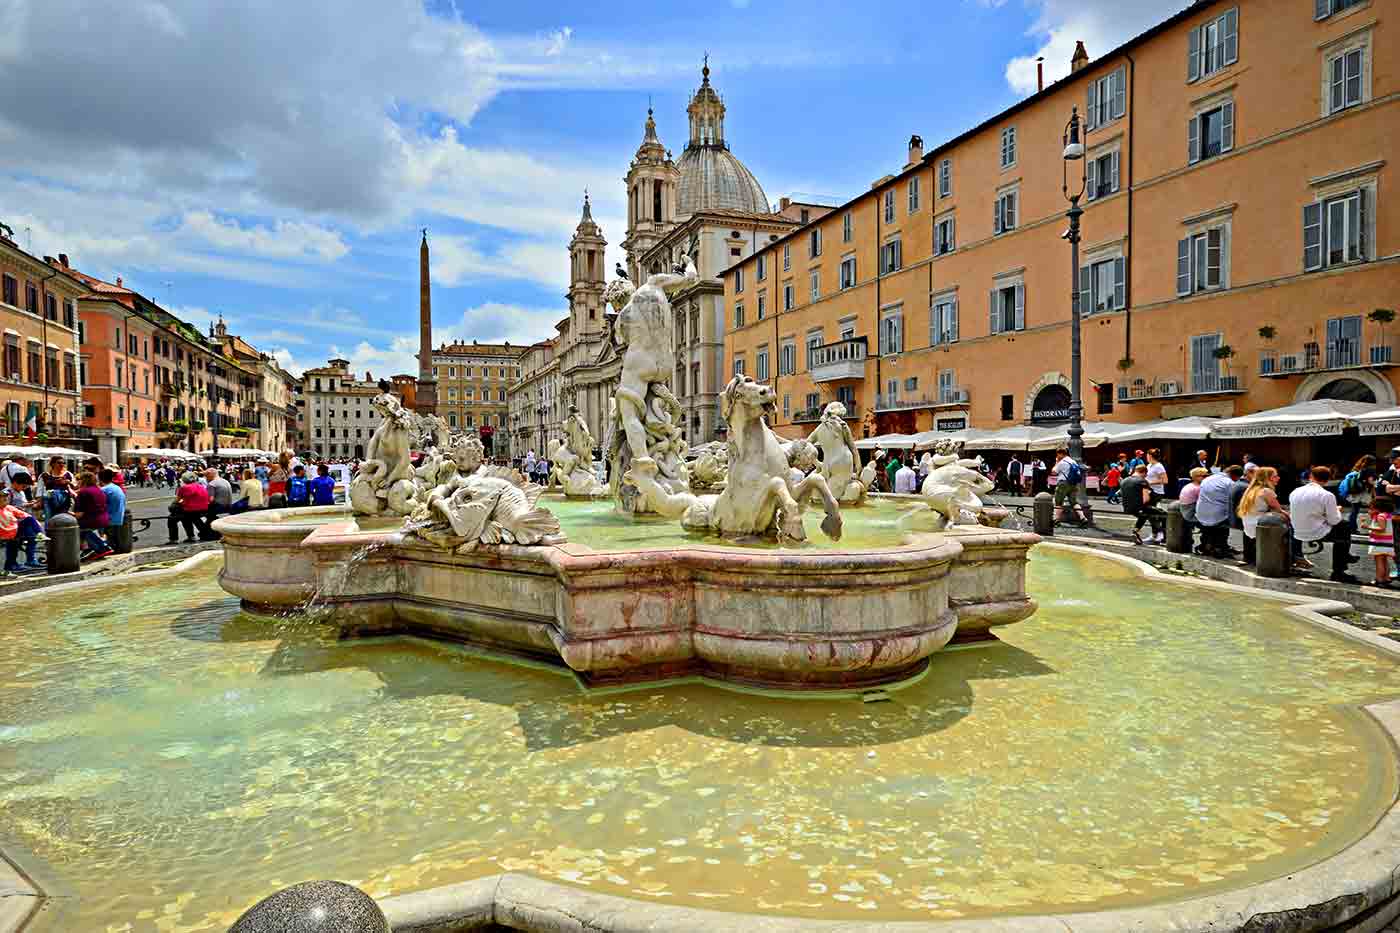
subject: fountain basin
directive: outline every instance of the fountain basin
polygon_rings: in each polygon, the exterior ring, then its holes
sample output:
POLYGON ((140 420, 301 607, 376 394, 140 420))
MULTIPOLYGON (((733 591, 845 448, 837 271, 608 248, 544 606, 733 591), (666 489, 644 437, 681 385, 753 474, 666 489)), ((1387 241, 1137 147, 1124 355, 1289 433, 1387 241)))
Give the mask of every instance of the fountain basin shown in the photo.
POLYGON ((638 523, 618 517, 610 529, 632 540, 629 547, 587 530, 590 523, 609 518, 603 505, 553 502, 568 533, 577 528, 600 547, 577 541, 546 547, 501 546, 450 553, 390 528, 362 527, 363 520, 338 513, 278 515, 258 521, 227 517, 215 526, 224 534, 226 566, 219 583, 253 609, 291 609, 314 593, 346 635, 422 634, 566 665, 591 686, 695 676, 751 685, 795 689, 859 689, 903 680, 921 672, 931 655, 953 640, 986 640, 992 627, 1026 619, 1036 608, 1025 592, 1025 555, 1038 536, 977 526, 936 534, 910 529, 901 508, 891 505, 856 529, 854 550, 831 546, 780 549, 761 541, 750 547, 682 533, 674 523, 638 523), (277 576, 281 587, 258 582, 258 574, 277 576))

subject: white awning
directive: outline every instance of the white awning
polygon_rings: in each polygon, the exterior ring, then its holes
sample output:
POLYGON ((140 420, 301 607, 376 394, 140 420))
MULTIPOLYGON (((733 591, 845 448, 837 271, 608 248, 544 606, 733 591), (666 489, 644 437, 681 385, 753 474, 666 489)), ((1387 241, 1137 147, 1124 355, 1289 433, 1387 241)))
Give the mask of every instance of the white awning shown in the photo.
POLYGON ((199 456, 206 458, 216 456, 233 458, 256 457, 276 457, 276 454, 259 449, 239 447, 220 447, 217 452, 209 450, 199 452, 199 456))
POLYGON ((141 457, 197 459, 197 455, 189 451, 179 449, 157 448, 128 448, 121 453, 121 457, 141 457))
POLYGON ((0 457, 10 457, 21 455, 37 460, 56 456, 68 459, 86 459, 95 455, 92 452, 70 448, 42 446, 18 446, 8 445, 0 447, 0 457))
POLYGON ((1313 437, 1341 434, 1345 428, 1356 425, 1356 417, 1384 410, 1380 404, 1339 400, 1314 400, 1216 422, 1211 431, 1211 437, 1223 438, 1313 437))
POLYGON ((969 437, 964 441, 967 450, 986 450, 1025 451, 1031 448, 1031 444, 1037 444, 1036 449, 1043 449, 1037 443, 1044 438, 1060 433, 1063 429, 1056 427, 1049 427, 1018 425, 991 432, 969 431, 969 437))
POLYGON ((863 450, 870 450, 879 448, 902 449, 910 449, 914 447, 915 435, 895 434, 888 434, 875 437, 856 440, 856 448, 863 450))
POLYGON ((934 430, 922 432, 913 436, 913 446, 916 451, 930 450, 941 441, 946 440, 965 445, 968 438, 972 436, 973 432, 967 429, 952 431, 940 431, 934 430))
POLYGON ((1400 435, 1400 408, 1391 408, 1382 409, 1354 417, 1354 421, 1362 436, 1388 435, 1400 435))
POLYGON ((1123 425, 1123 430, 1110 436, 1109 441, 1115 443, 1125 443, 1149 440, 1202 440, 1210 436, 1212 428, 1220 419, 1198 416, 1159 420, 1127 425, 1123 425))

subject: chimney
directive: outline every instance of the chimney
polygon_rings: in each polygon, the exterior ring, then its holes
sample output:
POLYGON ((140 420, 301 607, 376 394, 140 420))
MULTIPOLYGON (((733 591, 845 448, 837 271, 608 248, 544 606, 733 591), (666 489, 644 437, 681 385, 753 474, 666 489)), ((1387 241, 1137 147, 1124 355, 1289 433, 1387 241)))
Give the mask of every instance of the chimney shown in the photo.
POLYGON ((69 259, 66 253, 60 253, 58 257, 60 263, 65 269, 69 267, 69 259))
POLYGON ((1071 64, 1071 72, 1074 73, 1087 66, 1089 62, 1089 57, 1082 40, 1076 42, 1076 48, 1072 57, 1071 64))
POLYGON ((924 145, 921 136, 915 134, 910 137, 908 145, 908 160, 905 167, 910 167, 922 160, 924 152, 924 145))
POLYGON ((1044 75, 1043 68, 1044 56, 1041 56, 1036 59, 1037 64, 1037 92, 1043 91, 1044 87, 1044 75))

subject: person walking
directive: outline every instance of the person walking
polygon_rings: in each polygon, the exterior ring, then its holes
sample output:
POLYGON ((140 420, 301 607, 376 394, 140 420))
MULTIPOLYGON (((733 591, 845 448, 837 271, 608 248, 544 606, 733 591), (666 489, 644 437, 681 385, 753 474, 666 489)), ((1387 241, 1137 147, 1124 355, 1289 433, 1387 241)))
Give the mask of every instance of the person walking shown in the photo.
POLYGON ((1331 476, 1331 470, 1324 466, 1315 466, 1308 471, 1309 481, 1292 491, 1289 498, 1289 512, 1293 526, 1295 566, 1310 570, 1311 564, 1302 557, 1302 543, 1329 541, 1333 542, 1333 565, 1329 580, 1343 583, 1360 583, 1358 579, 1348 572, 1350 557, 1350 530, 1341 513, 1337 497, 1325 487, 1331 476))
POLYGON ((1005 474, 1007 482, 1007 491, 1012 494, 1017 494, 1021 492, 1022 476, 1024 466, 1021 460, 1013 453, 1007 465, 1005 474))
POLYGON ((1144 456, 1144 451, 1139 449, 1134 451, 1134 455, 1132 459, 1127 462, 1127 466, 1126 473, 1133 473, 1138 465, 1146 465, 1147 462, 1144 456))
POLYGON ((902 466, 901 457, 898 451, 892 452, 884 469, 885 471, 886 487, 888 491, 893 492, 896 490, 896 477, 902 466))
POLYGON ((336 481, 329 474, 329 467, 323 463, 317 466, 317 476, 309 481, 309 486, 312 504, 316 506, 327 506, 335 504, 334 490, 336 481))
POLYGON ((1369 544, 1368 553, 1375 560, 1375 586, 1391 589, 1390 564, 1394 557, 1394 520, 1395 500, 1388 496, 1381 495, 1374 498, 1369 507, 1369 528, 1368 532, 1369 544))
POLYGON ((1130 476, 1121 483, 1121 500, 1124 513, 1135 517, 1136 521, 1132 534, 1133 542, 1138 545, 1155 544, 1164 539, 1165 515, 1155 504, 1157 499, 1146 480, 1147 466, 1139 463, 1130 476), (1150 529, 1150 537, 1145 543, 1140 533, 1145 523, 1150 529))
POLYGON ((78 521, 84 547, 80 559, 84 561, 103 558, 113 552, 102 535, 110 524, 108 517, 106 497, 97 481, 97 476, 91 472, 85 471, 78 476, 74 510, 78 521))
POLYGON ((1105 503, 1110 504, 1116 504, 1120 501, 1119 488, 1123 479, 1123 468, 1120 462, 1110 461, 1103 475, 1103 486, 1105 490, 1105 503))
MULTIPOLYGON (((1266 514, 1273 513, 1281 516, 1287 521, 1288 513, 1277 497, 1276 488, 1280 479, 1278 471, 1271 467, 1258 467, 1253 472, 1248 485, 1242 496, 1237 510, 1246 540, 1246 558, 1257 557, 1256 542, 1258 521, 1266 514)), ((1251 560, 1251 565, 1257 561, 1251 560)))
POLYGON ((1055 521, 1059 523, 1065 521, 1066 507, 1075 513, 1081 526, 1087 527, 1093 523, 1082 508, 1079 499, 1083 491, 1084 477, 1083 467, 1075 460, 1069 457, 1066 449, 1056 449, 1053 472, 1056 478, 1054 501, 1057 508, 1055 521))

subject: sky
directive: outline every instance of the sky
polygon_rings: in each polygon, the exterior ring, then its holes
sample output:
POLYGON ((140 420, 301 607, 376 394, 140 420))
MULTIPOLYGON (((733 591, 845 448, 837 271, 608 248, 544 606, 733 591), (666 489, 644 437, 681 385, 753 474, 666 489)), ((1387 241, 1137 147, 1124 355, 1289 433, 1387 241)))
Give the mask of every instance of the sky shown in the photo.
POLYGON ((616 0, 608 4, 436 0, 0 0, 0 217, 34 255, 67 254, 75 268, 132 287, 202 328, 216 318, 295 372, 339 355, 374 376, 416 372, 419 229, 430 231, 435 339, 530 342, 548 337, 567 312, 568 246, 587 189, 614 263, 625 231, 623 177, 641 139, 649 101, 663 142, 679 156, 687 137, 685 108, 706 52, 727 107, 726 136, 732 150, 757 175, 771 202, 792 194, 844 201, 903 163, 911 133, 933 147, 1035 91, 1035 57, 1044 54, 1047 82, 1066 74, 1076 38, 1096 57, 1184 6, 1185 0, 931 0, 918 4, 832 0, 715 0, 698 15, 694 4, 616 0))

